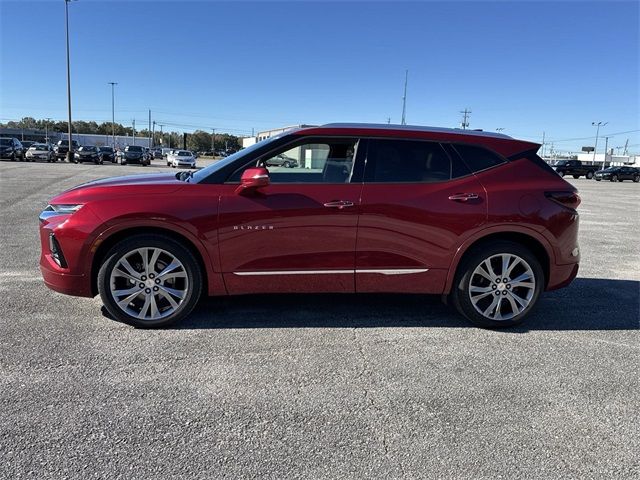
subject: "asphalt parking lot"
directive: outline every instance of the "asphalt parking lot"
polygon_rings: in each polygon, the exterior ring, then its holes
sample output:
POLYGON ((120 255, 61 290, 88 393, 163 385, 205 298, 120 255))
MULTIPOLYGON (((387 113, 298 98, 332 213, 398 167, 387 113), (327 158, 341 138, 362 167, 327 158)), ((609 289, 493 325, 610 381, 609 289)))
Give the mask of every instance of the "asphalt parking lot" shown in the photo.
POLYGON ((170 330, 137 330, 102 315, 100 300, 68 297, 46 289, 39 275, 38 214, 54 194, 74 185, 105 176, 166 170, 157 159, 152 167, 0 162, 1 221, 0 248, 0 478, 356 478, 637 478, 640 473, 640 340, 639 329, 640 305, 640 184, 570 180, 581 192, 581 271, 570 288, 545 294, 525 326, 503 332, 473 328, 433 297, 388 295, 362 296, 257 296, 205 300, 189 320, 170 330))

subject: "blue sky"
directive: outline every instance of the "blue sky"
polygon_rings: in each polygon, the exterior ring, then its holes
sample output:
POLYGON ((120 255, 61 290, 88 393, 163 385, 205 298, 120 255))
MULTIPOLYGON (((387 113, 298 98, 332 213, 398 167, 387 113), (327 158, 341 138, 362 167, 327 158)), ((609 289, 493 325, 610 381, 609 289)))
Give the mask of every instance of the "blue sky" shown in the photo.
MULTIPOLYGON (((146 126, 148 108, 152 109, 154 120, 185 132, 200 127, 239 134, 291 124, 343 121, 400 123, 405 68, 409 70, 407 123, 452 127, 460 124, 462 109, 471 108, 470 127, 491 130, 502 128, 512 136, 540 141, 544 130, 559 150, 574 150, 594 142, 581 138, 596 135, 591 121, 609 121, 602 133, 639 130, 639 2, 614 2, 506 2, 326 2, 103 1, 81 0, 70 3, 73 119, 109 121, 111 117, 110 81, 116 81, 116 121, 146 126)), ((0 122, 25 116, 66 118, 64 1, 0 1, 0 122)), ((623 145, 627 138, 640 151, 639 132, 616 134, 609 145, 623 145)))

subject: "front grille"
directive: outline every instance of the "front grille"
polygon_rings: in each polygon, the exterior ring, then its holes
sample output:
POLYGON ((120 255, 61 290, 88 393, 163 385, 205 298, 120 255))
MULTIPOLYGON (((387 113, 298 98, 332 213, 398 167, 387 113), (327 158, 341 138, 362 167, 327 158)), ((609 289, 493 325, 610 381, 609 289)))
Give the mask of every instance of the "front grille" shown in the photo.
POLYGON ((55 236, 52 232, 49 237, 49 245, 51 253, 54 260, 59 266, 63 268, 67 268, 67 263, 59 243, 55 237, 55 236))

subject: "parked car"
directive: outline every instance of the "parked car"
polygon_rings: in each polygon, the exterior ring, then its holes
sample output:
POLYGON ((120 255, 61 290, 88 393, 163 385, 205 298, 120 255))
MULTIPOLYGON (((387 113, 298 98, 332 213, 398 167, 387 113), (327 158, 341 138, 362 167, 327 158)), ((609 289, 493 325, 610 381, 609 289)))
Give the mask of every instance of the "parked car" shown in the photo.
POLYGON ((295 158, 288 157, 282 154, 280 154, 268 160, 270 161, 265 165, 270 166, 281 166, 287 168, 292 168, 300 166, 295 158))
POLYGON ((18 139, 10 137, 0 137, 0 158, 9 159, 13 161, 19 160, 21 161, 25 159, 25 151, 21 143, 18 139))
POLYGON ((31 146, 30 146, 26 153, 26 158, 31 161, 44 160, 48 162, 56 162, 56 157, 53 148, 50 144, 46 143, 35 143, 31 146))
POLYGON ((162 153, 162 149, 159 149, 157 148, 153 150, 153 158, 156 159, 162 159, 163 157, 162 153))
MULTIPOLYGON (((62 160, 66 159, 69 148, 69 144, 68 140, 60 140, 54 147, 54 151, 57 158, 62 160)), ((72 140, 72 146, 74 153, 80 146, 76 140, 72 140)))
POLYGON ((560 176, 569 175, 576 179, 585 176, 588 180, 593 178, 598 167, 593 165, 585 165, 579 160, 560 160, 555 167, 556 171, 560 176))
POLYGON ((558 176, 536 153, 540 145, 496 133, 422 127, 352 124, 332 124, 289 131, 256 144, 196 172, 167 173, 96 180, 55 196, 40 216, 41 268, 45 283, 55 291, 89 298, 99 293, 108 313, 119 320, 147 328, 167 325, 188 316, 202 295, 307 292, 391 292, 441 295, 468 319, 483 327, 504 327, 519 323, 531 312, 542 292, 567 286, 576 276, 579 263, 577 206, 581 203, 576 188, 558 176), (277 155, 293 156, 303 149, 312 167, 271 172, 265 166, 277 155))
POLYGON ((98 154, 101 162, 109 161, 113 163, 117 162, 116 161, 116 155, 115 151, 113 147, 107 146, 102 146, 98 148, 98 154))
POLYGON ((123 165, 128 164, 139 164, 143 166, 146 166, 150 164, 150 160, 145 156, 144 147, 132 145, 133 146, 126 146, 124 150, 119 152, 119 163, 123 165))
POLYGON ((187 166, 191 168, 196 168, 196 159, 192 152, 185 150, 176 150, 171 152, 167 158, 167 165, 174 168, 182 166, 187 166))
POLYGON ((38 142, 32 141, 21 141, 21 143, 25 152, 26 153, 32 145, 33 145, 38 142))
POLYGON ((81 146, 75 151, 74 155, 75 163, 79 164, 81 163, 90 161, 96 164, 103 164, 97 147, 95 146, 81 146))
POLYGON ((631 180, 634 182, 640 182, 640 169, 638 168, 626 166, 614 166, 596 172, 595 177, 596 181, 607 180, 614 182, 621 182, 625 180, 631 180))

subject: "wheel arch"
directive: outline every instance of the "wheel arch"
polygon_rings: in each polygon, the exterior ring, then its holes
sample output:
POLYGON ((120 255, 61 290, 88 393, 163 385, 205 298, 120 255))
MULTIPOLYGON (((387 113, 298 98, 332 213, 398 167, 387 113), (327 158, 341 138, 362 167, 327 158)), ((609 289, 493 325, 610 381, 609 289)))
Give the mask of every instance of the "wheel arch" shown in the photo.
POLYGON ((148 226, 138 226, 125 228, 112 233, 101 241, 97 247, 92 259, 91 270, 91 292, 93 296, 98 294, 97 280, 98 272, 103 261, 110 249, 119 242, 134 235, 151 234, 161 235, 177 241, 191 252, 198 263, 203 275, 202 284, 205 288, 209 285, 209 268, 203 254, 193 241, 184 235, 175 231, 160 227, 148 226))
POLYGON ((458 249, 449 269, 445 286, 444 294, 450 294, 459 267, 465 259, 484 244, 491 243, 498 241, 510 241, 522 245, 531 251, 540 263, 544 273, 544 289, 546 289, 549 281, 552 257, 552 251, 545 239, 535 232, 512 231, 499 231, 487 233, 479 237, 469 239, 458 249))

